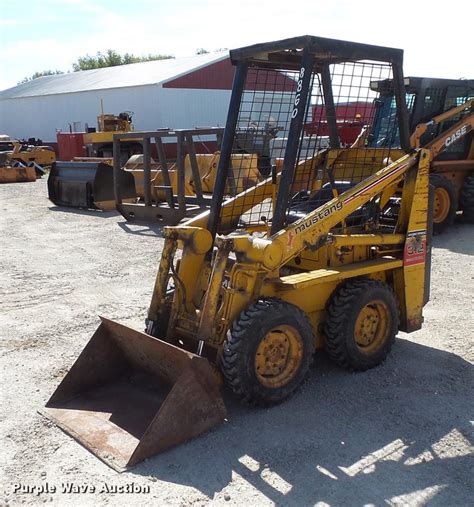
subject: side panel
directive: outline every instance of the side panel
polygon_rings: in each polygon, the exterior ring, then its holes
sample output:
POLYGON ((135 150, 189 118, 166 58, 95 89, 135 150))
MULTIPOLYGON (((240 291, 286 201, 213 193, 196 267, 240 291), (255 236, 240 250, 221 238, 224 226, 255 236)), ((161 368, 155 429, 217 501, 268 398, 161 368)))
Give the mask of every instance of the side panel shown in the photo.
POLYGON ((404 252, 403 267, 394 271, 394 282, 396 294, 400 305, 400 329, 407 333, 415 331, 421 328, 423 319, 422 310, 425 303, 425 285, 427 254, 429 187, 429 179, 430 155, 428 151, 422 150, 419 163, 418 174, 416 179, 411 210, 409 216, 404 252))

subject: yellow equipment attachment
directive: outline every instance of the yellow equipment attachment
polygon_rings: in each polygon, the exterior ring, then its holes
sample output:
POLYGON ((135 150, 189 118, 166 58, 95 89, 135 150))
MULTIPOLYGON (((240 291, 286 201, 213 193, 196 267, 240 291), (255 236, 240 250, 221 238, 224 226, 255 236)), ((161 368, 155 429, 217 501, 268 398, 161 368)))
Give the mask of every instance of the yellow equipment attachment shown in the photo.
POLYGON ((0 183, 28 182, 32 182, 36 181, 36 171, 34 166, 30 166, 21 164, 9 165, 10 164, 0 166, 0 183))
MULTIPOLYGON (((232 167, 236 167, 235 174, 226 187, 226 193, 239 193, 255 185, 262 180, 257 164, 257 154, 234 154, 232 158, 232 167), (233 180, 234 188, 230 189, 233 180)), ((221 152, 216 152, 212 154, 195 154, 199 172, 202 191, 206 193, 212 194, 214 188, 219 160, 221 152)), ((144 197, 144 180, 143 155, 133 155, 124 166, 124 170, 133 174, 138 199, 144 197)), ((160 164, 151 159, 151 194, 153 199, 158 202, 166 202, 166 193, 160 189, 165 185, 163 174, 160 164)), ((189 153, 185 158, 185 168, 184 187, 186 196, 196 196, 196 187, 192 171, 189 153)), ((168 169, 173 194, 178 194, 178 169, 176 164, 172 164, 168 169)))
POLYGON ((17 141, 13 141, 13 150, 10 155, 11 159, 14 161, 20 162, 26 165, 33 162, 42 167, 50 166, 55 162, 56 158, 53 148, 46 146, 38 146, 30 145, 17 141))
MULTIPOLYGON (((116 209, 128 220, 148 223, 153 222, 164 225, 174 225, 189 217, 197 215, 208 209, 212 201, 220 155, 219 151, 211 153, 210 148, 215 144, 220 147, 224 128, 218 127, 151 131, 129 134, 118 134, 114 136, 114 187, 116 209), (130 158, 124 166, 120 161, 121 144, 128 141, 132 136, 140 136, 143 147, 143 155, 136 155, 130 158), (135 203, 126 203, 119 180, 126 173, 133 174, 137 191, 135 203), (176 157, 170 160, 167 155, 170 151, 176 147, 176 157), (156 152, 159 163, 151 158, 151 152, 156 152), (206 154, 198 154, 196 149, 205 150, 206 154)), ((230 158, 229 177, 223 188, 226 196, 234 196, 258 183, 262 178, 263 165, 266 159, 256 149, 250 153, 245 152, 240 148, 230 158)))
POLYGON ((41 177, 44 173, 43 168, 52 164, 55 160, 55 153, 53 149, 48 146, 41 146, 33 145, 8 138, 8 141, 3 143, 8 145, 8 149, 0 152, 0 183, 27 182, 31 182, 36 181, 37 177, 41 177))
POLYGON ((201 433, 224 419, 225 412, 218 394, 218 376, 235 396, 250 404, 268 405, 282 402, 296 391, 309 371, 314 351, 323 347, 334 363, 354 371, 375 367, 387 358, 399 329, 409 333, 422 327, 423 307, 429 297, 430 259, 430 224, 429 171, 432 158, 442 151, 453 131, 472 132, 474 121, 472 114, 421 150, 410 147, 400 50, 306 36, 231 51, 231 59, 237 67, 210 209, 179 226, 163 228, 165 241, 146 321, 146 334, 105 320, 46 406, 47 415, 99 457, 113 463, 118 455, 120 467, 133 465, 142 458, 201 433), (349 99, 370 97, 369 84, 384 73, 393 73, 397 115, 391 124, 385 125, 387 139, 398 134, 401 147, 341 147, 336 120, 335 95, 346 108, 349 99), (237 173, 235 133, 256 113, 255 123, 274 115, 287 142, 280 172, 273 163, 272 176, 228 199, 223 196, 237 173), (331 148, 321 150, 318 136, 309 140, 304 136, 303 125, 323 112, 320 129, 329 133, 331 148), (161 399, 153 382, 159 378, 170 388, 161 399), (312 156, 300 156, 302 143, 315 146, 312 156), (261 83, 274 84, 259 95, 261 83), (324 98, 323 107, 309 109, 324 98))

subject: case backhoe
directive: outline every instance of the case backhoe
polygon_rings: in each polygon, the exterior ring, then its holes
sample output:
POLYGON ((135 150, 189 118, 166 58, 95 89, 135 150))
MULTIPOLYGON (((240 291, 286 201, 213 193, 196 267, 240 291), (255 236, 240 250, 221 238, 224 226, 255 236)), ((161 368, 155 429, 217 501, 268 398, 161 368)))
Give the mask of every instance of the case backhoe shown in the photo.
POLYGON ((474 120, 472 114, 421 149, 411 148, 402 65, 402 50, 307 36, 236 49, 229 53, 236 70, 211 207, 183 225, 163 228, 165 239, 144 333, 105 319, 44 408, 44 413, 103 460, 119 471, 222 423, 227 414, 219 390, 219 379, 246 404, 277 404, 293 394, 308 373, 314 351, 322 348, 337 365, 353 370, 365 370, 379 365, 387 357, 399 330, 410 333, 421 328, 423 308, 429 297, 430 263, 430 225, 429 170, 432 159, 443 150, 450 136, 472 132, 474 120), (401 148, 383 147, 341 148, 334 105, 364 100, 369 108, 377 94, 370 89, 371 80, 393 79, 401 148), (282 137, 287 140, 283 159, 274 160, 269 178, 231 198, 224 199, 228 176, 236 177, 236 167, 230 167, 238 128, 252 120, 263 124, 271 116, 282 129, 282 137), (310 157, 303 127, 310 121, 314 103, 323 105, 318 109, 330 136, 330 148, 320 150, 315 133, 314 151, 310 157), (305 156, 300 154, 305 141, 305 156))

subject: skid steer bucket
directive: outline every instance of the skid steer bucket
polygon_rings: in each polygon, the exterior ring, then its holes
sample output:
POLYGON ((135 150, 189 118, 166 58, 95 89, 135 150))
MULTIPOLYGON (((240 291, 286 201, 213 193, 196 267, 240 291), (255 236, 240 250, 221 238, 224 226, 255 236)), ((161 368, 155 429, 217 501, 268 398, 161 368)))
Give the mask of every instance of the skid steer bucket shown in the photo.
POLYGON ((102 322, 77 360, 41 412, 117 471, 123 471, 151 455, 164 451, 200 434, 223 422, 226 412, 212 369, 207 360, 143 333, 101 317, 102 322))
MULTIPOLYGON (((113 176, 113 168, 108 164, 100 162, 75 162, 57 162, 52 165, 48 180, 48 191, 49 199, 58 206, 66 206, 83 208, 108 210, 115 209, 114 185, 113 176)), ((122 170, 120 183, 124 200, 135 200, 136 194, 133 176, 122 170)))

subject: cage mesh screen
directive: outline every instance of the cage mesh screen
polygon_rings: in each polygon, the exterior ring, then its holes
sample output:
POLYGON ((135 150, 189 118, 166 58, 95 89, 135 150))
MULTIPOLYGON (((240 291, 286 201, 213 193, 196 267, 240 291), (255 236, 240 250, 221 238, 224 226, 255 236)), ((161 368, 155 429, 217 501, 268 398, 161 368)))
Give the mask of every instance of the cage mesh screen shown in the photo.
MULTIPOLYGON (((335 127, 339 146, 330 146, 330 124, 327 111, 332 109, 325 102, 321 74, 313 72, 304 120, 299 141, 289 202, 277 204, 285 207, 287 224, 299 219, 372 174, 393 160, 393 147, 397 145, 398 126, 395 108, 382 110, 378 92, 371 90, 371 83, 393 78, 391 65, 371 62, 349 62, 330 66, 331 86, 335 116, 335 127), (356 144, 362 149, 350 148, 356 144)), ((271 181, 271 176, 282 172, 299 71, 275 70, 252 68, 248 74, 239 112, 238 123, 234 141, 229 188, 237 188, 236 179, 244 179, 247 169, 244 157, 254 153, 262 181, 271 181)), ((277 191, 275 187, 263 200, 257 195, 254 202, 240 217, 238 227, 253 226, 265 226, 271 223, 277 191)), ((356 212, 343 222, 342 227, 359 227, 369 223, 375 206, 371 203, 356 212)))
MULTIPOLYGON (((233 188, 242 187, 237 180, 244 181, 248 172, 249 154, 253 154, 252 164, 257 164, 262 182, 266 179, 271 177, 271 168, 275 160, 284 156, 290 123, 298 72, 279 71, 270 69, 251 68, 248 73, 240 106, 229 175, 229 186, 231 197, 233 188)), ((264 225, 271 220, 273 210, 271 198, 267 198, 260 202, 255 198, 255 205, 241 215, 240 226, 253 225, 264 225)))

